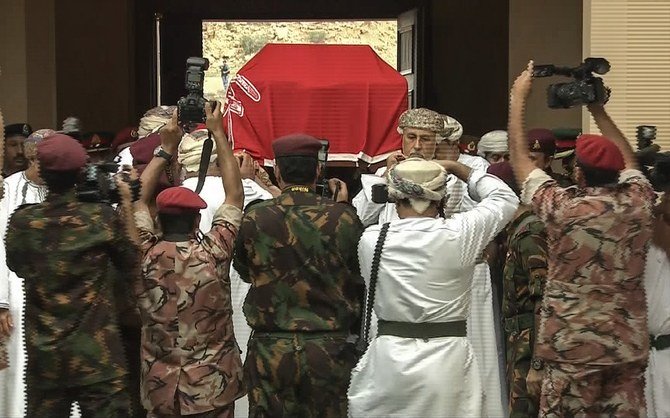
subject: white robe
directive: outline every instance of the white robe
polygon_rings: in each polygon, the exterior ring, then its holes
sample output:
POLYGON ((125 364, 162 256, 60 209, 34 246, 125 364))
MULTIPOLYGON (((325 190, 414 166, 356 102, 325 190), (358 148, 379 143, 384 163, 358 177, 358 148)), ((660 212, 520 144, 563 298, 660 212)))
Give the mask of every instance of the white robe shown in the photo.
MULTIPOLYGON (((483 366, 479 369, 484 388, 487 417, 502 417, 507 415, 506 383, 504 378, 505 360, 500 323, 494 310, 490 272, 486 263, 478 263, 474 271, 471 298, 472 302, 470 314, 467 319, 468 323, 468 337, 479 362, 483 366)), ((376 204, 372 202, 371 195, 372 184, 385 184, 385 179, 381 176, 387 167, 382 167, 373 175, 361 175, 363 189, 351 200, 364 226, 384 223, 399 218, 394 204, 376 204)), ((472 209, 476 203, 467 193, 465 181, 458 180, 452 182, 447 192, 449 196, 445 206, 445 212, 447 216, 472 209)), ((484 158, 463 154, 459 154, 458 162, 468 166, 477 172, 486 172, 489 164, 484 158)), ((375 320, 373 320, 370 336, 375 335, 375 320)))
MULTIPOLYGON (((241 350, 242 361, 246 358, 247 343, 251 333, 251 329, 247 323, 242 309, 250 284, 243 281, 231 264, 229 275, 231 282, 231 299, 233 310, 233 325, 236 340, 241 350)), ((209 232, 216 209, 225 201, 225 193, 221 178, 217 176, 206 176, 200 196, 206 201, 208 208, 201 210, 201 219, 199 227, 203 233, 209 232)), ((248 179, 242 180, 245 195, 244 207, 256 200, 267 200, 272 198, 271 194, 260 186, 255 181, 248 179)), ((235 405, 235 417, 248 417, 248 398, 245 396, 236 400, 235 405)), ((197 184, 197 177, 185 179, 183 186, 195 191, 197 184)))
MULTIPOLYGON (((647 257, 645 275, 645 284, 648 308, 648 326, 650 335, 665 335, 670 334, 670 261, 664 251, 652 244, 649 249, 647 257)), ((645 379, 646 383, 645 392, 648 417, 670 417, 670 348, 661 351, 651 348, 645 379)))
MULTIPOLYGON (((470 177, 470 195, 483 200, 472 210, 454 215, 448 219, 412 218, 392 220, 381 257, 374 308, 376 315, 383 320, 420 323, 457 321, 469 318, 473 279, 479 276, 475 273, 477 257, 494 236, 512 219, 518 205, 516 195, 502 181, 478 171, 470 177)), ((385 335, 374 338, 366 352, 352 372, 351 382, 348 394, 350 415, 354 417, 430 416, 479 417, 491 415, 486 404, 482 365, 469 338, 447 337, 428 339, 404 338, 385 335)), ((381 225, 373 225, 364 232, 359 245, 359 260, 363 277, 369 282, 372 260, 381 225)))
POLYGON ((26 179, 24 172, 18 172, 5 179, 4 184, 5 195, 0 204, 0 231, 2 231, 2 239, 0 243, 0 307, 8 308, 13 320, 14 328, 7 342, 9 365, 7 369, 0 371, 0 417, 23 417, 25 413, 26 391, 24 380, 26 361, 23 316, 25 300, 25 295, 23 287, 23 279, 7 268, 4 238, 9 219, 15 209, 24 204, 41 203, 46 195, 46 188, 38 186, 26 179))

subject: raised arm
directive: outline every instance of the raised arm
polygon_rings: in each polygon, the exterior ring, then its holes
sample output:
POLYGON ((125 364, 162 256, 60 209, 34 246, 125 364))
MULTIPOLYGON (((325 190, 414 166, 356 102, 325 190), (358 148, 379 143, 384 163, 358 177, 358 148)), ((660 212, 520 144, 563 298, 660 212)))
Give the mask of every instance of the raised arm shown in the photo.
MULTIPOLYGON (((140 180, 142 185, 140 198, 135 204, 135 210, 138 212, 145 212, 149 213, 149 205, 154 196, 155 190, 161 174, 169 162, 167 157, 155 156, 149 163, 141 175, 140 180)), ((161 147, 165 154, 171 157, 175 157, 178 146, 183 134, 183 132, 178 124, 177 110, 175 110, 170 121, 160 130, 161 147)))
POLYGON ((526 69, 517 78, 514 83, 510 93, 509 115, 508 128, 510 159, 520 190, 529 175, 536 167, 530 157, 525 129, 525 110, 526 102, 531 90, 532 84, 533 61, 530 61, 526 69))
POLYGON ((602 134, 614 143, 619 149, 624 159, 625 169, 638 169, 638 164, 633 149, 628 141, 623 134, 610 117, 602 104, 590 104, 587 107, 602 134))
POLYGON ((217 101, 213 110, 209 106, 205 106, 207 119, 206 122, 207 127, 212 134, 213 138, 216 143, 217 151, 217 161, 221 174, 226 197, 224 203, 242 209, 244 202, 244 193, 241 178, 240 171, 237 160, 233 153, 231 146, 224 132, 222 121, 221 104, 217 101))

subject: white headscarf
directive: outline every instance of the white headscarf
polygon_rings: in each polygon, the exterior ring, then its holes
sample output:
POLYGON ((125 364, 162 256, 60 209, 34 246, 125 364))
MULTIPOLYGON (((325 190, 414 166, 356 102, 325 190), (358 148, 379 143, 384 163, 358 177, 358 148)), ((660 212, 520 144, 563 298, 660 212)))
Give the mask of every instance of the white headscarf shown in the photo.
MULTIPOLYGON (((184 134, 178 148, 178 161, 187 172, 197 172, 199 168, 204 142, 208 137, 208 133, 207 129, 201 129, 192 132, 184 134)), ((216 142, 213 140, 213 146, 210 158, 210 163, 216 161, 217 153, 216 142)))
POLYGON ((483 157, 485 157, 485 153, 488 152, 504 153, 509 151, 508 142, 508 133, 503 130, 494 130, 483 135, 478 145, 478 154, 483 157))
POLYGON ((389 196, 397 200, 402 199, 408 199, 413 209, 420 214, 426 211, 432 201, 440 201, 446 196, 448 177, 446 170, 442 166, 435 162, 417 158, 410 158, 394 166, 389 172, 387 176, 389 196))

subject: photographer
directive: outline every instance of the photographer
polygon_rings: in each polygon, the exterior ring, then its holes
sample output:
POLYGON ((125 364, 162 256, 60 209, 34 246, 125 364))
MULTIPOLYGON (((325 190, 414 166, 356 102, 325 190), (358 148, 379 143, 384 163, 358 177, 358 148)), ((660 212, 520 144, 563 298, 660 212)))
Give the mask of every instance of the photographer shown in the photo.
MULTIPOLYGON (((55 134, 38 143, 36 152, 41 178, 47 186, 48 194, 43 203, 20 206, 10 218, 6 239, 7 266, 24 279, 26 298, 25 306, 27 407, 26 417, 52 417, 68 416, 71 402, 78 401, 84 416, 125 417, 131 415, 126 383, 126 362, 117 325, 117 314, 113 296, 113 283, 118 271, 133 276, 138 260, 138 250, 126 235, 122 220, 108 204, 79 202, 75 189, 88 156, 79 142, 64 134, 55 134)), ((131 220, 128 211, 122 211, 126 222, 131 220)))
POLYGON ((511 90, 509 128, 511 161, 521 192, 522 202, 531 206, 546 227, 549 259, 548 275, 540 315, 540 325, 534 350, 538 363, 543 363, 545 367, 534 367, 528 375, 527 381, 536 381, 543 376, 540 404, 540 416, 618 416, 635 417, 644 415, 644 372, 648 354, 647 315, 644 289, 642 282, 645 258, 651 235, 651 207, 654 197, 652 188, 639 170, 631 147, 604 109, 603 100, 589 102, 588 108, 604 136, 583 134, 577 139, 575 176, 579 187, 562 188, 546 173, 536 167, 530 158, 524 125, 524 108, 532 86, 533 61, 516 80, 511 90))
POLYGON ((353 347, 346 341, 359 324, 364 285, 359 273, 357 247, 363 227, 352 207, 347 204, 348 194, 345 182, 335 179, 328 180, 331 193, 340 187, 335 201, 317 195, 314 191, 319 172, 318 154, 322 144, 315 138, 300 133, 276 139, 272 144, 276 162, 275 171, 282 193, 277 198, 259 203, 249 209, 242 223, 235 250, 234 266, 243 280, 252 283, 243 308, 247 321, 253 330, 245 363, 250 409, 249 416, 258 417, 343 417, 347 415, 347 390, 350 372, 355 362, 353 347))
POLYGON ((242 364, 233 330, 230 285, 228 274, 234 241, 242 217, 243 191, 238 165, 222 128, 220 103, 213 109, 206 105, 206 123, 217 145, 217 159, 226 198, 214 213, 210 231, 200 238, 196 238, 201 210, 207 208, 207 204, 199 195, 185 187, 169 187, 156 196, 156 206, 162 235, 158 235, 148 208, 160 176, 175 154, 183 134, 178 124, 176 111, 169 123, 160 130, 161 146, 141 175, 143 188, 141 198, 136 204, 136 220, 142 247, 142 278, 134 285, 142 322, 142 402, 151 417, 178 417, 182 416, 205 417, 233 417, 235 400, 244 394, 242 382, 242 364))

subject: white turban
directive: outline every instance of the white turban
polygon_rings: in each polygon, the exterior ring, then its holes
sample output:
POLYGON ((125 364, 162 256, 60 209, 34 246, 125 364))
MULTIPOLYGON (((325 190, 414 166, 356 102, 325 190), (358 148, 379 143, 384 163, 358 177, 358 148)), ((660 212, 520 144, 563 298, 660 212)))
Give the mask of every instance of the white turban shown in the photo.
POLYGON ((441 201, 446 196, 448 177, 446 170, 442 166, 435 162, 426 160, 419 158, 409 158, 393 167, 389 172, 387 176, 389 197, 395 198, 397 200, 404 199, 408 199, 413 209, 420 214, 426 211, 432 201, 441 201))
POLYGON ((147 111, 141 119, 138 128, 138 137, 141 138, 145 137, 155 132, 169 122, 176 107, 177 106, 157 106, 147 111))
POLYGON ((494 130, 483 135, 478 145, 478 154, 484 158, 486 152, 505 153, 509 151, 508 142, 508 133, 503 130, 494 130))
POLYGON ((463 133, 463 128, 461 124, 455 119, 447 115, 441 115, 444 120, 444 126, 443 139, 450 141, 456 141, 460 139, 463 133))
MULTIPOLYGON (((184 134, 178 148, 178 161, 187 172, 197 172, 199 168, 204 142, 208 137, 208 132, 205 128, 188 133, 184 134)), ((213 146, 210 158, 210 163, 216 161, 217 155, 216 141, 213 141, 213 146)))

